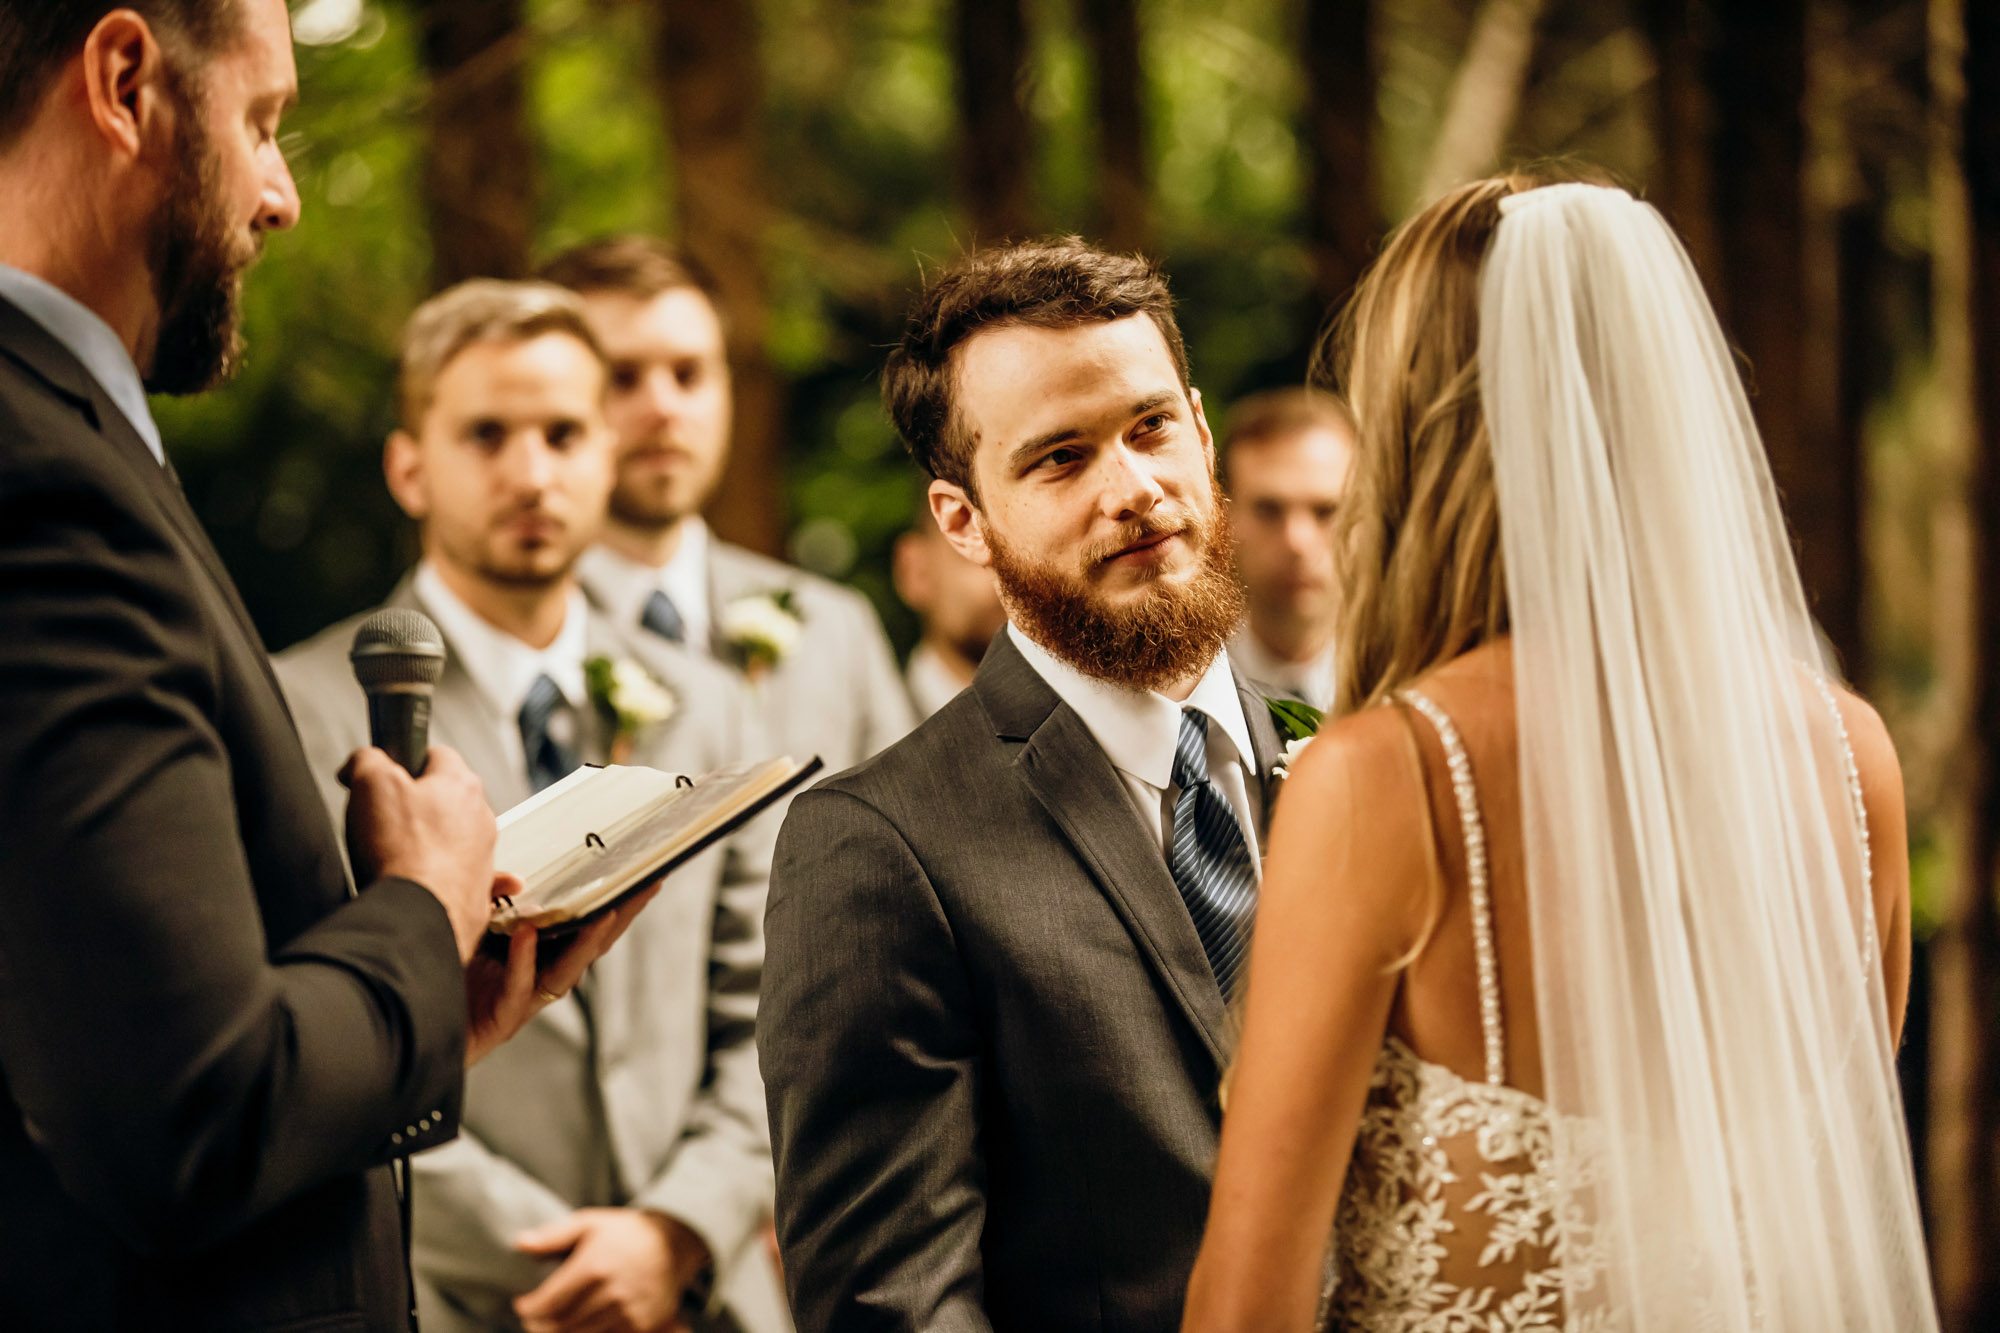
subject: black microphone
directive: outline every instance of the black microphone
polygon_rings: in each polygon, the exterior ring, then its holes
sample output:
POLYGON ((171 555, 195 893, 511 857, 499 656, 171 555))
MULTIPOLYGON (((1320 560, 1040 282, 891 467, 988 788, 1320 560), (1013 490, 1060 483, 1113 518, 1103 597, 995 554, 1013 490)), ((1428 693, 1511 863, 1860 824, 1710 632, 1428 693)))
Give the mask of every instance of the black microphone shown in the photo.
POLYGON ((390 755, 414 776, 422 773, 428 759, 428 734, 434 686, 442 674, 446 655, 441 633, 428 617, 414 609, 388 608, 369 616, 357 630, 349 656, 357 679, 367 696, 371 743, 390 755))

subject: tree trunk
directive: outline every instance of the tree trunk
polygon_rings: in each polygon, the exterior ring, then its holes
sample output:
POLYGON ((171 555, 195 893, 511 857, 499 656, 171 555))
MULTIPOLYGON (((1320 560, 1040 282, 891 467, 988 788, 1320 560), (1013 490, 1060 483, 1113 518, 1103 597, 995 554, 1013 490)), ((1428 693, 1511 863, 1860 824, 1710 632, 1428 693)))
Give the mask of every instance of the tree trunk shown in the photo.
POLYGON ((522 278, 529 273, 534 217, 534 150, 528 126, 524 72, 527 39, 523 23, 523 0, 424 0, 420 13, 420 52, 431 81, 423 185, 433 251, 433 284, 440 289, 470 277, 522 278))
POLYGON ((1031 127, 1025 100, 1028 71, 1028 31, 1022 0, 956 0, 953 33, 961 130, 960 189, 975 245, 988 245, 1011 239, 1026 239, 1036 230, 1036 211, 1033 205, 1031 127))
POLYGON ((1308 235, 1320 312, 1331 312, 1344 302, 1373 254, 1382 225, 1375 153, 1377 73, 1374 49, 1373 0, 1306 0, 1303 43, 1306 80, 1305 143, 1310 159, 1308 235))
POLYGON ((1939 541, 1950 541, 1959 622, 1940 651, 1940 674, 1957 699, 1962 727, 1951 818, 1957 870, 1934 949, 1936 988, 1931 1197, 1940 1302, 1948 1329, 1963 1333, 2000 1326, 2000 1062, 2000 1010, 1994 990, 2000 974, 2000 703, 2000 13, 1984 1, 1932 0, 1933 100, 1943 114, 1942 149, 1963 163, 1957 189, 1938 190, 1941 298, 1939 348, 1940 378, 1970 397, 1973 425, 1953 469, 1964 503, 1939 541), (1949 111, 1962 95, 1963 116, 1953 123, 1949 111))
POLYGON ((1099 129, 1099 163, 1097 240, 1120 253, 1145 251, 1151 243, 1150 164, 1145 103, 1145 83, 1137 0, 1080 0, 1079 11, 1095 67, 1095 104, 1099 129))
POLYGON ((717 284, 726 325, 735 407, 731 455, 706 515, 720 536, 771 555, 781 551, 784 535, 784 390, 767 351, 769 304, 764 246, 767 219, 761 132, 763 82, 755 6, 704 0, 658 0, 654 66, 667 108, 676 173, 681 242, 689 256, 707 270, 717 284))
POLYGON ((1718 291, 1720 260, 1715 240, 1709 150, 1713 117, 1704 81, 1704 43, 1700 34, 1695 0, 1646 0, 1645 19, 1656 61, 1656 130, 1659 159, 1649 196, 1674 226, 1721 310, 1718 291))
POLYGON ((1420 204, 1427 204, 1448 189, 1493 169, 1514 125, 1528 77, 1536 28, 1546 0, 1484 0, 1447 99, 1447 104, 1420 191, 1420 204))

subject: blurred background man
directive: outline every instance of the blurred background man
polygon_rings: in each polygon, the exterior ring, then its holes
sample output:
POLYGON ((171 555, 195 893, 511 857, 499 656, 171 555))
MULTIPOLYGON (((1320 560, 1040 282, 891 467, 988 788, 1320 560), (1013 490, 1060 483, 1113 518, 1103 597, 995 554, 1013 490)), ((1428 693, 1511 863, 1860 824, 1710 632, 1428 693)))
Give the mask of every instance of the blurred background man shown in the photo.
MULTIPOLYGON (((462 1136, 415 1161, 415 1265, 426 1330, 659 1329, 678 1317, 696 1286, 721 1292, 708 1313, 695 1301, 691 1328, 777 1333, 789 1327, 768 1261, 753 1241, 772 1203, 772 1170, 753 1037, 772 826, 762 821, 675 871, 624 945, 468 1079, 462 1136)), ((602 413, 608 372, 575 294, 551 285, 475 280, 420 306, 406 328, 399 371, 400 428, 388 439, 384 470, 397 503, 421 525, 424 558, 387 601, 425 611, 442 629, 449 657, 435 694, 432 737, 461 749, 502 811, 587 763, 617 759, 695 775, 762 756, 764 746, 733 673, 662 639, 634 643, 586 604, 572 569, 600 530, 613 476, 615 439, 602 413), (589 684, 587 664, 601 658, 652 678, 644 719, 620 732, 589 684)), ((365 703, 346 658, 358 616, 280 655, 278 669, 315 767, 324 776, 366 735, 365 703)))
POLYGON ((617 480, 602 544, 578 566, 586 591, 618 624, 703 651, 736 667, 756 684, 757 707, 779 746, 800 759, 818 754, 833 772, 849 767, 903 736, 914 722, 880 619, 863 595, 714 537, 699 514, 721 478, 734 412, 722 314, 701 272, 661 241, 624 236, 569 251, 548 265, 543 276, 579 292, 612 368, 609 414, 620 440, 617 480))
POLYGON ((946 539, 930 515, 927 501, 912 528, 898 538, 893 554, 893 576, 897 594, 920 618, 922 633, 906 664, 904 677, 918 721, 930 717, 971 682, 986 649, 1007 621, 991 571, 965 558, 946 539))
POLYGON ((1337 397, 1299 387, 1263 391, 1240 401, 1230 415, 1221 453, 1235 539, 1237 573, 1247 593, 1248 618, 1229 644, 1230 654, 1246 677, 1275 692, 1326 710, 1332 703, 1334 688, 1334 637, 1337 615, 1332 521, 1346 487, 1355 445, 1352 417, 1337 397))

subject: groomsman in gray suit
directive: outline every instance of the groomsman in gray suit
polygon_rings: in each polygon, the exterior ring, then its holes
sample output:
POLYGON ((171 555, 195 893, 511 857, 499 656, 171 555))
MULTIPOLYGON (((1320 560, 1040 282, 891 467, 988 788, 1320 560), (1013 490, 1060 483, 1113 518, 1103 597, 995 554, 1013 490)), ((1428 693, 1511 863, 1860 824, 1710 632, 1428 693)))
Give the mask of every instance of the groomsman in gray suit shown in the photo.
MULTIPOLYGON (((758 1233, 771 1205, 772 1165, 753 1042, 770 840, 767 820, 675 872, 619 950, 468 1077, 463 1130, 457 1141, 414 1158, 414 1256, 424 1329, 654 1329, 682 1316, 692 1328, 778 1333, 790 1326, 758 1233)), ((384 468, 395 499, 421 525, 423 558, 387 602, 424 611, 441 627, 449 657, 435 694, 431 738, 460 749, 502 811, 589 761, 625 760, 692 774, 763 755, 768 748, 732 673, 660 639, 632 639, 589 608, 571 569, 600 524, 613 473, 614 438, 601 411, 608 371, 575 295, 551 285, 472 281, 420 307, 405 330, 400 375, 401 428, 388 440, 384 468), (587 664, 602 657, 621 670, 620 698, 593 697, 587 664), (626 711, 624 725, 605 716, 606 703, 626 711)), ((278 656, 278 672, 329 803, 338 809, 337 765, 367 739, 365 704, 346 657, 359 616, 278 656)))
POLYGON ((794 1316, 812 1331, 1175 1330, 1205 1219, 1220 1118, 1219 1086, 1233 1046, 1229 1003, 1246 961, 1277 739, 1265 704, 1232 669, 1224 644, 1242 615, 1209 432, 1162 278, 1142 260, 1097 252, 1074 239, 981 252, 944 271, 923 294, 884 373, 884 395, 902 436, 929 475, 933 519, 964 556, 994 570, 1011 625, 990 646, 971 685, 903 742, 798 797, 780 835, 767 922, 769 965, 759 1032, 778 1169, 778 1228, 794 1316))
POLYGON ((716 538, 699 515, 721 479, 730 439, 733 402, 721 312, 705 274, 669 246, 650 238, 620 237, 585 245, 553 260, 542 276, 579 292, 613 369, 608 412, 622 445, 603 543, 584 557, 577 570, 592 601, 621 626, 700 650, 744 673, 754 684, 760 710, 780 748, 801 759, 818 754, 831 772, 844 769, 902 737, 915 722, 887 640, 873 606, 855 591, 716 538))

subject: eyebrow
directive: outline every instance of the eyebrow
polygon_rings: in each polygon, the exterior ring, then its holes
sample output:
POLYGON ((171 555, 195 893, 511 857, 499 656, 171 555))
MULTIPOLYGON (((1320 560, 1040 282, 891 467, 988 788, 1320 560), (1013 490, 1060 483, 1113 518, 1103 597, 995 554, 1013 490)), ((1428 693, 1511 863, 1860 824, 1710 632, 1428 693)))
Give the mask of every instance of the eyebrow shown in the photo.
MULTIPOLYGON (((1070 426, 1059 428, 1028 440, 1009 451, 1007 462, 1009 470, 1017 471, 1038 455, 1051 448, 1078 438, 1084 433, 1081 427, 1070 426)), ((1175 401, 1179 397, 1176 393, 1163 390, 1140 400, 1130 408, 1126 415, 1135 418, 1152 412, 1175 401)))

